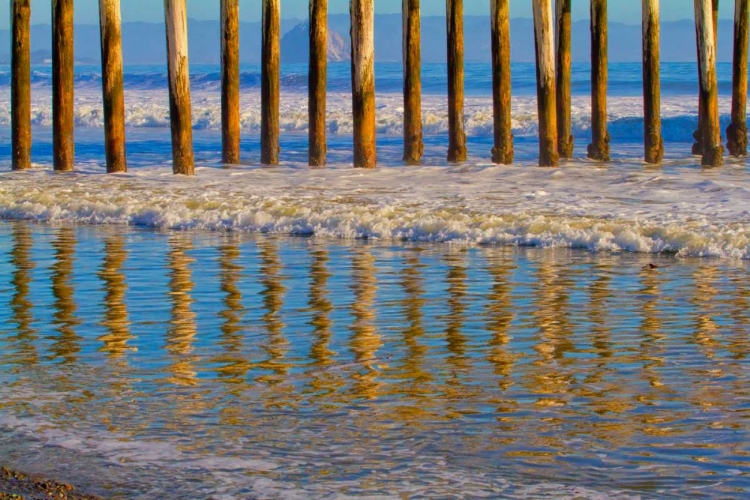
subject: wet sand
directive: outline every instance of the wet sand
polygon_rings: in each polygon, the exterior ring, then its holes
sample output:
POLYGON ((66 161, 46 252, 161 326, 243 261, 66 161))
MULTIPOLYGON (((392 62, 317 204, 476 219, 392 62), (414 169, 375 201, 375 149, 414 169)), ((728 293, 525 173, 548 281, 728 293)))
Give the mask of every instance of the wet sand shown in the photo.
POLYGON ((8 469, 4 467, 0 467, 0 500, 40 500, 45 499, 74 500, 100 500, 100 497, 85 494, 77 491, 73 486, 66 484, 44 479, 34 476, 30 476, 8 469))

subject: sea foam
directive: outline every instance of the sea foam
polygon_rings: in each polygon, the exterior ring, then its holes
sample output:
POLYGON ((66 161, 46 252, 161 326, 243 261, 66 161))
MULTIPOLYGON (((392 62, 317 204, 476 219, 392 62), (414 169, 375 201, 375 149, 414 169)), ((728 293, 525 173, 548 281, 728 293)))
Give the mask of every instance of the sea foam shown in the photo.
MULTIPOLYGON (((132 89, 125 93, 127 127, 169 127, 169 100, 167 90, 146 90, 132 89)), ((609 129, 613 143, 643 142, 642 98, 623 96, 611 98, 609 102, 609 129)), ((690 142, 697 123, 697 101, 683 97, 665 97, 662 102, 662 121, 663 137, 666 142, 690 142)), ((198 129, 221 130, 221 100, 220 90, 195 90, 192 94, 193 114, 193 128, 198 129)), ((283 91, 281 96, 280 127, 282 132, 306 132, 308 128, 307 94, 295 91, 283 91)), ((399 93, 377 93, 377 130, 379 134, 398 136, 402 135, 403 111, 403 96, 399 93)), ((466 98, 466 123, 467 135, 475 137, 491 137, 493 133, 492 98, 478 96, 466 98)), ((84 86, 76 91, 75 120, 78 127, 103 127, 104 118, 100 90, 84 86)), ((327 113, 327 128, 330 135, 351 135, 353 130, 350 93, 332 92, 328 94, 327 113)), ((512 120, 513 134, 518 138, 535 138, 538 134, 537 106, 535 97, 519 96, 512 100, 512 120)), ((447 101, 444 96, 425 95, 423 99, 423 121, 425 134, 446 134, 448 129, 447 101)), ((259 134, 261 119, 260 95, 258 91, 242 92, 241 127, 244 134, 259 134)), ((590 98, 577 96, 572 101, 573 134, 578 138, 590 137, 590 98)), ((52 123, 52 111, 49 90, 33 93, 32 106, 32 125, 49 127, 52 123)), ((10 126, 10 94, 8 88, 0 88, 0 126, 10 126)), ((723 130, 728 124, 732 97, 720 97, 720 109, 723 130)))
POLYGON ((59 176, 43 169, 20 173, 4 172, 0 184, 0 218, 93 224, 123 224, 164 229, 190 229, 256 232, 407 241, 579 248, 592 251, 666 253, 681 255, 750 259, 750 181, 743 170, 731 165, 720 171, 702 171, 696 168, 673 167, 668 170, 644 170, 642 166, 621 165, 611 169, 599 169, 582 162, 559 169, 513 166, 385 168, 375 171, 352 170, 341 165, 325 170, 290 168, 265 169, 245 167, 229 170, 201 167, 194 178, 173 176, 168 166, 138 169, 123 175, 91 175, 88 171, 59 176))

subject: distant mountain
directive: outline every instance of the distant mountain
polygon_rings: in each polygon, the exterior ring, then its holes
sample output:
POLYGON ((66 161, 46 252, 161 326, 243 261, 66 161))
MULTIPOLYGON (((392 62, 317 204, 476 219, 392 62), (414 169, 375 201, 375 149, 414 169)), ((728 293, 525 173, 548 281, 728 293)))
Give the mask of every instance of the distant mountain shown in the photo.
MULTIPOLYGON (((166 58, 164 26, 160 23, 124 23, 123 28, 123 49, 125 64, 165 64, 166 58)), ((694 62, 696 58, 694 22, 688 20, 662 23, 662 60, 672 62, 694 62)), ((219 21, 189 21, 190 61, 195 64, 218 64, 220 55, 219 21)), ((400 62, 402 57, 401 44, 402 20, 399 14, 384 14, 375 16, 376 60, 400 62)), ((609 34, 611 62, 637 62, 641 60, 641 26, 611 22, 609 34)), ((465 58, 467 62, 490 62, 490 20, 484 16, 465 16, 465 58)), ((422 37, 423 59, 424 63, 440 63, 446 60, 446 38, 445 17, 423 17, 422 22, 422 37)), ((297 19, 282 20, 282 60, 286 62, 306 62, 308 48, 306 21, 297 19)), ((511 40, 512 58, 514 62, 534 62, 533 23, 531 19, 518 18, 511 21, 511 40)), ((346 60, 349 56, 349 17, 346 13, 329 16, 329 25, 332 33, 329 57, 332 61, 346 60)), ((99 61, 99 27, 94 25, 77 25, 75 47, 77 61, 99 61)), ((261 47, 261 24, 257 23, 241 23, 241 62, 256 63, 260 61, 261 47)), ((573 61, 586 62, 590 59, 589 21, 580 21, 573 24, 573 61)), ((721 20, 719 31, 718 61, 726 62, 732 61, 732 43, 733 23, 729 20, 721 20)), ((34 25, 31 30, 32 51, 49 52, 51 44, 50 25, 34 25)), ((0 30, 0 60, 7 61, 10 47, 10 33, 6 30, 0 30)))
MULTIPOLYGON (((282 38, 281 43, 281 53, 282 63, 297 64, 303 64, 308 62, 309 52, 309 22, 306 21, 299 24, 286 33, 282 38)), ((337 31, 329 27, 328 38, 328 62, 340 62, 349 60, 350 48, 349 42, 337 31)))

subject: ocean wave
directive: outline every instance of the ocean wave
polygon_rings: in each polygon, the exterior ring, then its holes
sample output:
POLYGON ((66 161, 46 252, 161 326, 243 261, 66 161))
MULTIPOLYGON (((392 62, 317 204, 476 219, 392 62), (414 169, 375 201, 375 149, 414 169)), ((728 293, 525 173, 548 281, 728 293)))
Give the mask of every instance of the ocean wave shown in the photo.
MULTIPOLYGON (((169 127, 168 93, 164 91, 131 91, 126 94, 126 124, 130 127, 169 127)), ((613 142, 641 142, 643 136, 642 103, 640 98, 630 97, 610 98, 609 109, 609 128, 613 142)), ((697 123, 697 100, 682 98, 663 99, 662 127, 664 140, 670 142, 690 142, 697 123)), ((218 91, 193 91, 193 124, 195 129, 221 130, 221 110, 220 95, 218 91)), ((308 128, 307 95, 296 92, 282 92, 280 122, 281 132, 306 132, 308 128)), ((403 105, 401 94, 382 94, 377 96, 377 133, 388 135, 402 135, 403 105)), ((466 99, 466 127, 468 135, 478 137, 491 137, 493 132, 492 102, 490 97, 471 97, 466 99)), ((538 133, 536 99, 532 97, 517 97, 513 99, 512 120, 513 132, 516 137, 536 137, 538 133)), ((328 94, 328 133, 333 134, 352 134, 351 95, 339 92, 328 94)), ((92 89, 76 93, 75 121, 79 127, 104 127, 100 93, 92 89)), ((423 122, 425 134, 446 134, 448 129, 447 102, 443 96, 425 96, 423 100, 423 122)), ((247 133, 259 133, 261 124, 259 91, 242 93, 241 124, 242 130, 247 133)), ((573 133, 577 138, 588 138, 590 134, 590 99, 577 97, 573 99, 572 111, 573 133)), ((33 98, 32 123, 37 126, 52 126, 52 111, 49 96, 37 94, 33 98)), ((10 125, 9 92, 0 90, 0 125, 10 125)), ((720 108, 723 130, 729 124, 731 98, 720 98, 720 108)))
POLYGON ((0 188, 0 218, 93 224, 122 224, 167 229, 225 230, 333 237, 469 244, 580 248, 592 251, 662 253, 701 257, 750 258, 750 185, 744 176, 734 175, 732 166, 713 176, 691 168, 672 174, 619 168, 615 171, 600 171, 583 164, 556 170, 518 167, 490 167, 387 169, 367 173, 338 167, 319 172, 300 169, 243 169, 227 171, 202 167, 195 178, 172 177, 168 167, 152 168, 117 176, 76 174, 59 176, 43 170, 23 173, 4 173, 0 188))

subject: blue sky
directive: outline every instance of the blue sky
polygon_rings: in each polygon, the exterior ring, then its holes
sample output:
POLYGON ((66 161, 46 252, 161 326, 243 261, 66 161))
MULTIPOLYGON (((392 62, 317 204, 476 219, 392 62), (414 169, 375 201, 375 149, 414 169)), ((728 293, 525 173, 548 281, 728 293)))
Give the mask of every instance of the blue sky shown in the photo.
MULTIPOLYGON (((163 17, 163 0, 122 0, 123 21, 160 21, 163 17)), ((641 2, 634 0, 609 0, 610 20, 634 24, 640 23, 641 2)), ((662 19, 669 20, 692 18, 692 3, 688 0, 662 0, 662 19)), ((188 0, 189 17, 200 19, 218 19, 219 0, 188 0)), ((83 24, 94 24, 98 22, 98 0, 75 0, 76 22, 83 24)), ((308 0, 281 0, 283 17, 307 17, 308 0)), ((33 23, 50 24, 50 0, 32 0, 33 23)), ((260 17, 261 7, 261 0, 240 0, 241 17, 247 21, 256 20, 260 17)), ((489 14, 489 0, 464 0, 466 14, 489 14)), ((530 0, 511 0, 511 17, 531 17, 530 0)), ((435 15, 444 13, 445 5, 444 0, 422 0, 423 15, 435 15)), ((385 13, 400 12, 401 0, 375 0, 377 11, 385 13)), ((573 0, 574 16, 578 19, 588 18, 588 8, 589 0, 573 0)), ((330 13, 347 12, 349 0, 329 0, 330 13)), ((731 19, 733 14, 734 1, 724 0, 721 6, 721 17, 731 19)), ((4 7, 0 7, 0 25, 8 26, 9 0, 1 0, 4 7)))

